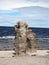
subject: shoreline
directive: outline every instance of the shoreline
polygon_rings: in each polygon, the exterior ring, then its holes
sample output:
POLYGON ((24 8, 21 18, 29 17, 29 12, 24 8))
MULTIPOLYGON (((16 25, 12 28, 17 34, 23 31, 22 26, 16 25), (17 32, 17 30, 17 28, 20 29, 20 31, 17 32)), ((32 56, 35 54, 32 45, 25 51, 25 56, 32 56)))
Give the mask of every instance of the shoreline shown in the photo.
MULTIPOLYGON (((10 58, 14 56, 13 52, 14 53, 16 52, 12 50, 9 50, 5 51, 7 50, 3 51, 4 50, 0 51, 0 58, 5 57, 3 58, 8 58, 9 57, 10 58)), ((34 55, 39 56, 47 56, 48 55, 49 57, 49 50, 37 50, 36 52, 32 53, 33 57, 34 55)), ((28 51, 27 54, 28 56, 32 56, 31 55, 28 51)))

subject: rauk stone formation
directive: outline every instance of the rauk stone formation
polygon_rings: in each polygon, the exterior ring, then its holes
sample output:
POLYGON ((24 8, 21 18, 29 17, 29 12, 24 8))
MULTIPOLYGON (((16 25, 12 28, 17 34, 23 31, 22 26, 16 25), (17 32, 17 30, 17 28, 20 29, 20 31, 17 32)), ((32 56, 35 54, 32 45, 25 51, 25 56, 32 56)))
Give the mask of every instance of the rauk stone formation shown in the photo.
POLYGON ((35 33, 33 33, 31 29, 28 29, 28 25, 26 23, 22 22, 17 22, 15 26, 15 43, 14 43, 16 55, 25 55, 27 52, 32 53, 36 51, 36 44, 35 33))

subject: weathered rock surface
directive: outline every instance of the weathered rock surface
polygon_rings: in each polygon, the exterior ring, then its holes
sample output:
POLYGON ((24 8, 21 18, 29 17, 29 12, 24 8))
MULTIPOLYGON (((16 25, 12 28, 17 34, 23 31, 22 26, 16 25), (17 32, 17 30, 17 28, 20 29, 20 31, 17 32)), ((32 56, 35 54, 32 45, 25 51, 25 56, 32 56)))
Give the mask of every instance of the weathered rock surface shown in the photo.
POLYGON ((28 29, 28 25, 26 23, 22 22, 17 22, 17 24, 15 26, 15 43, 14 43, 16 55, 25 55, 27 51, 28 52, 32 53, 36 51, 36 44, 35 33, 33 33, 31 29, 28 29))

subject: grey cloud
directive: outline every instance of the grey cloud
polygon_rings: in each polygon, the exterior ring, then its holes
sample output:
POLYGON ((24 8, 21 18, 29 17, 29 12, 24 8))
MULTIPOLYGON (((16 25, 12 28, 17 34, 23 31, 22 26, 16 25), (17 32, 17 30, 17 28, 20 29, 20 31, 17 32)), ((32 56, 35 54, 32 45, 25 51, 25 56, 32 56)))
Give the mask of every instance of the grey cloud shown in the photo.
POLYGON ((28 0, 26 1, 35 2, 47 2, 48 4, 49 0, 28 0))
POLYGON ((0 2, 6 1, 10 1, 17 2, 17 1, 20 2, 24 1, 23 2, 27 1, 34 2, 47 2, 48 4, 49 0, 0 0, 0 2))

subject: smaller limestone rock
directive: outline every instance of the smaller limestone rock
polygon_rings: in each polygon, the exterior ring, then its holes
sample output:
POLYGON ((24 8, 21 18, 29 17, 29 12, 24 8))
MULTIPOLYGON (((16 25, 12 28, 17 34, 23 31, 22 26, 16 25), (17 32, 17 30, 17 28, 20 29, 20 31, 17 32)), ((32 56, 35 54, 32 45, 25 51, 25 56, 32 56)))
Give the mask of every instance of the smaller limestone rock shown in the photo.
POLYGON ((29 29, 27 31, 27 37, 28 49, 27 51, 31 53, 35 52, 36 50, 36 44, 35 33, 31 31, 33 30, 29 29))

